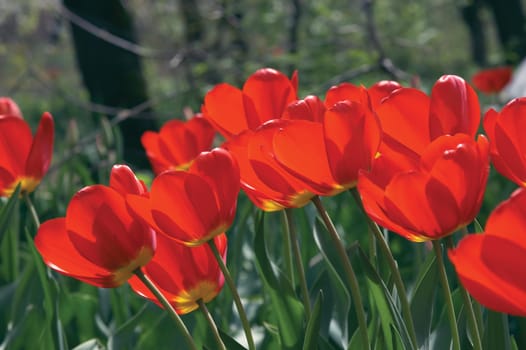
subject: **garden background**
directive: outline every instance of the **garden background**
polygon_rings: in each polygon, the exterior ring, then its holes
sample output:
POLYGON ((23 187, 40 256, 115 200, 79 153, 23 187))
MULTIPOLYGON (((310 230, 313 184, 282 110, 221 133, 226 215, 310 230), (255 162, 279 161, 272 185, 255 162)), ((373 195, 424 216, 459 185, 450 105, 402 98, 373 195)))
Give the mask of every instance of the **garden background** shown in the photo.
MULTIPOLYGON (((205 93, 221 81, 240 87, 247 77, 261 67, 272 67, 290 76, 299 71, 299 97, 311 94, 323 95, 329 87, 345 81, 368 86, 382 79, 397 80, 405 86, 415 86, 427 92, 442 74, 456 74, 468 80, 480 68, 505 64, 516 67, 526 54, 523 6, 519 1, 387 0, 290 0, 106 1, 0 0, 0 95, 13 98, 34 130, 43 111, 52 112, 55 122, 54 156, 51 168, 32 198, 41 221, 64 215, 69 199, 82 187, 97 183, 107 184, 112 164, 127 163, 147 184, 154 178, 138 140, 144 130, 158 128, 171 118, 183 119, 200 110, 205 93)), ((96 349, 177 349, 183 342, 164 311, 134 294, 127 285, 114 289, 99 289, 42 269, 28 239, 37 232, 22 201, 0 225, 0 349, 59 348, 96 349), (50 284, 44 287, 38 273, 44 273, 50 284)), ((261 218, 244 194, 240 194, 235 224, 229 230, 228 265, 237 283, 260 350, 281 348, 274 307, 261 276, 261 256, 253 241, 264 236, 267 258, 283 270, 283 219, 281 213, 270 213, 261 218)), ((314 207, 308 206, 294 213, 301 242, 301 252, 313 301, 324 288, 320 333, 326 343, 319 348, 345 348, 357 326, 348 292, 342 290, 330 260, 323 257, 324 245, 316 231, 324 229, 316 222, 314 207)), ((412 299, 412 308, 418 327, 429 328, 423 348, 444 349, 442 339, 449 337, 430 247, 390 234, 389 243, 412 299)), ((389 272, 381 258, 374 273, 361 261, 356 249, 370 250, 366 221, 348 193, 324 202, 330 215, 345 235, 370 313, 389 313, 389 306, 376 302, 384 299, 381 280, 389 291, 393 288, 389 272)), ((244 343, 243 330, 226 287, 208 306, 220 329, 244 343)), ((479 219, 482 226, 491 210, 517 187, 492 169, 479 219)), ((526 348, 526 320, 509 316, 507 324, 518 349, 526 348)), ((197 339, 208 339, 208 329, 201 315, 196 312, 182 317, 197 339)), ((482 110, 507 100, 479 94, 482 110)), ((468 335, 464 328, 462 342, 468 349, 468 335)), ((1 199, 0 210, 7 211, 7 199, 1 199)), ((395 341, 386 348, 398 348, 395 341)))

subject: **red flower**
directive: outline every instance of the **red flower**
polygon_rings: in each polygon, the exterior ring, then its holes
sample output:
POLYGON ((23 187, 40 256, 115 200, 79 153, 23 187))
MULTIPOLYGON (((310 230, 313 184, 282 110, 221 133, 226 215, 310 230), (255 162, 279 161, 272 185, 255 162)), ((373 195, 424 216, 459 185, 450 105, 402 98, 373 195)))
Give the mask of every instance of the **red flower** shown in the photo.
POLYGON ((474 138, 480 122, 480 108, 477 95, 474 91, 462 78, 450 75, 441 77, 433 86, 430 97, 417 89, 409 88, 401 88, 392 92, 375 110, 380 120, 383 132, 383 138, 380 153, 392 152, 397 153, 411 151, 418 155, 422 154, 431 141, 443 135, 461 133, 468 134, 474 138))
POLYGON ((234 220, 238 194, 240 186, 239 169, 234 159, 226 150, 217 148, 209 152, 203 152, 194 161, 188 171, 166 171, 157 176, 153 181, 149 198, 142 196, 128 195, 128 204, 133 211, 147 222, 158 232, 164 234, 180 243, 190 246, 198 246, 227 230, 234 220))
POLYGON ((286 208, 302 207, 308 203, 315 194, 316 190, 310 187, 304 182, 287 172, 277 161, 273 153, 273 145, 272 138, 279 129, 293 121, 276 119, 265 123, 255 131, 248 130, 224 143, 222 147, 226 149, 235 157, 240 169, 241 187, 256 206, 266 211, 274 211, 286 208))
POLYGON ((42 116, 36 133, 34 137, 29 126, 20 116, 12 115, 0 115, 0 196, 10 196, 20 182, 21 184, 21 191, 28 193, 33 191, 38 185, 48 169, 52 158, 54 134, 54 124, 52 116, 46 112, 42 116))
POLYGON ((439 137, 428 146, 410 170, 400 168, 397 162, 383 155, 376 160, 371 173, 361 173, 357 187, 361 195, 364 207, 369 216, 379 224, 413 241, 421 241, 438 239, 450 234, 471 222, 480 209, 489 171, 488 140, 480 134, 476 143, 468 134, 457 134, 453 136, 447 135, 439 137))
MULTIPOLYGON (((187 247, 163 235, 158 235, 158 246, 154 258, 141 270, 150 278, 172 305, 178 314, 186 314, 198 308, 197 300, 202 299, 205 303, 211 301, 221 290, 224 283, 224 277, 210 248, 206 245, 195 247, 187 247)), ((161 306, 154 294, 134 275, 129 282, 135 292, 161 306)), ((220 234, 213 239, 226 264, 227 239, 225 234, 220 234)))
POLYGON ((0 116, 5 116, 3 115, 10 116, 15 116, 21 118, 23 118, 20 110, 17 104, 11 99, 7 97, 0 97, 0 116))
POLYGON ((511 67, 495 67, 497 68, 492 68, 481 70, 475 74, 472 78, 472 82, 475 87, 482 92, 487 94, 491 94, 498 93, 510 82, 512 75, 513 71, 511 67))
POLYGON ((203 109, 203 114, 219 132, 227 139, 248 129, 253 130, 268 120, 280 118, 287 105, 297 99, 297 77, 296 72, 290 80, 281 72, 268 68, 258 70, 248 78, 241 90, 231 85, 224 83, 217 85, 206 94, 203 109))
POLYGON ((505 176, 520 186, 526 186, 526 144, 524 141, 524 132, 526 125, 526 98, 517 98, 506 104, 500 113, 491 108, 484 116, 483 123, 484 129, 487 134, 490 141, 490 153, 493 164, 498 172, 505 176))
POLYGON ((362 86, 358 86, 345 82, 330 88, 327 92, 325 100, 325 106, 328 108, 332 107, 335 103, 345 100, 357 102, 361 103, 364 106, 368 106, 371 110, 375 110, 380 103, 394 91, 402 87, 400 84, 394 81, 379 81, 367 89, 362 86))
POLYGON ((143 146, 146 150, 149 159, 155 174, 159 174, 163 171, 168 170, 187 170, 192 162, 201 152, 209 150, 212 144, 215 132, 211 125, 203 118, 201 114, 197 114, 193 118, 186 122, 178 120, 171 120, 164 124, 159 132, 147 131, 142 135, 141 140, 143 146))
POLYGON ((155 232, 141 220, 131 215, 127 208, 125 196, 130 193, 138 195, 147 196, 146 188, 126 165, 118 165, 113 167, 110 180, 110 186, 96 185, 85 187, 74 195, 68 206, 65 217, 53 219, 45 222, 41 225, 35 238, 35 244, 47 265, 58 272, 96 286, 105 288, 116 287, 126 282, 133 274, 134 270, 147 264, 153 256, 156 246, 155 232))
POLYGON ((318 195, 332 195, 354 186, 357 182, 359 169, 369 170, 377 152, 381 137, 380 125, 374 114, 357 102, 345 100, 334 104, 330 109, 326 111, 321 122, 315 122, 304 120, 296 120, 280 125, 273 137, 272 149, 276 159, 280 165, 290 173, 302 181, 318 195))
POLYGON ((448 252, 449 257, 455 267, 461 282, 473 297, 482 304, 492 310, 520 316, 526 316, 526 271, 524 267, 526 260, 526 190, 522 188, 514 192, 509 199, 503 202, 493 211, 488 219, 484 233, 480 234, 472 234, 464 237, 456 248, 448 252))

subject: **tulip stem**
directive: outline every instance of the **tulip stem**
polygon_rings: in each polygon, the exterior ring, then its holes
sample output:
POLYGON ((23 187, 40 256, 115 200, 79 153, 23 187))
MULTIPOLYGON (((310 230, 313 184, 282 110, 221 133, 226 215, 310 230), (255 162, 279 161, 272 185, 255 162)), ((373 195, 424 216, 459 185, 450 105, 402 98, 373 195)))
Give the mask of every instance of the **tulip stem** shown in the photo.
POLYGON ((285 269, 286 273, 290 280, 292 285, 295 286, 295 277, 293 269, 292 244, 292 240, 290 230, 290 224, 288 221, 287 216, 284 209, 282 211, 283 215, 282 216, 282 222, 283 228, 286 234, 284 241, 283 248, 283 252, 285 269))
POLYGON ((367 325, 366 316, 363 304, 359 286, 357 278, 344 246, 340 238, 336 229, 322 203, 318 196, 313 196, 312 201, 321 217, 334 244, 338 254, 343 264, 345 272, 345 276, 350 287, 351 296, 355 304, 355 308, 359 326, 359 329, 362 340, 363 349, 370 349, 370 344, 367 329, 367 325))
POLYGON ((186 342, 190 349, 197 350, 197 347, 192 337, 184 323, 173 307, 163 294, 159 290, 153 282, 144 273, 140 268, 139 268, 134 271, 134 273, 149 290, 155 295, 157 299, 163 306, 165 310, 170 316, 184 337, 186 342))
POLYGON ((442 287, 444 294, 450 326, 454 350, 460 350, 460 341, 455 312, 450 289, 448 281, 443 258, 441 245, 438 240, 433 240, 433 245, 435 253, 437 259, 437 263, 439 272, 439 277, 442 287))
POLYGON ((370 218, 367 214, 363 206, 359 193, 356 188, 349 190, 365 217, 369 227, 375 236, 383 255, 386 259, 390 269, 399 297, 401 304, 403 317, 405 322, 413 345, 415 349, 419 347, 418 346, 414 323, 406 290, 396 261, 393 256, 391 251, 383 235, 379 226, 373 221, 370 218))
POLYGON ((231 292, 237 309, 245 334, 249 350, 254 350, 256 349, 253 337, 248 319, 236 287, 234 282, 229 271, 224 262, 213 239, 210 239, 208 243, 215 257, 224 276, 226 282, 231 292))
POLYGON ((212 317, 203 300, 199 299, 196 301, 210 328, 211 329, 219 349, 223 350, 227 350, 226 347, 221 338, 217 327, 212 317))
POLYGON ((38 229, 40 225, 40 221, 38 215, 34 206, 30 198, 28 193, 23 193, 23 197, 26 203, 26 205, 30 212, 30 214, 35 225, 37 229, 38 229))
MULTIPOLYGON (((471 299, 465 288, 459 283, 458 287, 462 296, 467 315, 468 325, 470 329, 473 341, 473 346, 474 350, 482 350, 482 345, 479 328, 479 324, 475 315, 471 299)), ((454 243, 452 237, 448 236, 445 240, 446 246, 449 250, 450 249, 454 248, 454 243)))
POLYGON ((305 275, 304 268, 301 256, 300 248, 295 225, 294 224, 294 219, 292 209, 287 208, 285 211, 289 235, 296 267, 299 277, 300 286, 302 291, 303 297, 303 302, 305 309, 307 319, 310 319, 311 313, 311 309, 308 288, 305 275))

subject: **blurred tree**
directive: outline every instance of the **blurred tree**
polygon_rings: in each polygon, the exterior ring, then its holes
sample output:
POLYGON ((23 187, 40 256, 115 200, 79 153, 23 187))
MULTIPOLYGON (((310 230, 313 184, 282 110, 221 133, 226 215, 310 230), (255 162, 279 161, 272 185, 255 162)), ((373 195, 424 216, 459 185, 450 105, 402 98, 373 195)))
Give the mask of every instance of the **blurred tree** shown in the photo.
MULTIPOLYGON (((71 18, 78 18, 133 45, 137 40, 132 18, 120 0, 63 0, 64 5, 72 14, 70 21, 77 62, 85 85, 88 90, 92 102, 112 107, 125 108, 132 108, 148 100, 147 88, 140 58, 134 50, 127 49, 125 45, 117 46, 113 43, 81 27, 79 21, 71 18)), ((151 108, 147 107, 139 113, 120 122, 119 128, 123 136, 124 160, 137 167, 144 168, 149 166, 145 153, 140 142, 140 138, 143 132, 147 130, 156 129, 156 123, 151 108)))
POLYGON ((504 55, 504 61, 508 64, 518 64, 526 55, 526 38, 525 17, 522 6, 521 0, 472 0, 461 8, 464 20, 470 31, 473 60, 478 64, 484 66, 487 62, 485 40, 484 26, 480 17, 480 12, 483 5, 487 5, 491 11, 496 25, 499 39, 504 55))

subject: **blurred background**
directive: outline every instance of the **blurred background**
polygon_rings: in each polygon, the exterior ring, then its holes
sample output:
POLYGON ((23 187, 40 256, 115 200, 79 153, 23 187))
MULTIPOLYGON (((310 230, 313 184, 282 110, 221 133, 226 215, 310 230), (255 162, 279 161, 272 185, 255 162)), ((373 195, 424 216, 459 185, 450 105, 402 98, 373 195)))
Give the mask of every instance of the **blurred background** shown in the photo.
MULTIPOLYGON (((251 73, 262 67, 272 67, 289 74, 298 69, 300 80, 300 96, 311 94, 323 95, 328 87, 343 81, 367 85, 381 79, 393 79, 427 89, 443 74, 456 74, 468 79, 480 67, 518 63, 526 53, 523 8, 520 0, 411 0, 402 2, 391 0, 320 0, 316 1, 296 0, 199 0, 195 1, 173 0, 150 1, 138 0, 26 0, 16 1, 0 0, 0 95, 10 96, 19 103, 27 119, 38 118, 43 110, 53 112, 60 130, 65 130, 72 119, 82 131, 100 129, 100 120, 103 116, 123 134, 123 158, 138 168, 148 168, 139 139, 144 130, 157 128, 169 118, 183 118, 184 112, 199 111, 204 94, 215 84, 225 81, 240 86, 251 73)), ((94 143, 85 142, 85 151, 94 143)))

